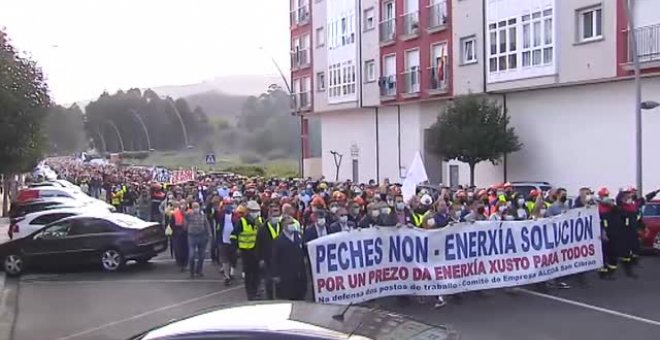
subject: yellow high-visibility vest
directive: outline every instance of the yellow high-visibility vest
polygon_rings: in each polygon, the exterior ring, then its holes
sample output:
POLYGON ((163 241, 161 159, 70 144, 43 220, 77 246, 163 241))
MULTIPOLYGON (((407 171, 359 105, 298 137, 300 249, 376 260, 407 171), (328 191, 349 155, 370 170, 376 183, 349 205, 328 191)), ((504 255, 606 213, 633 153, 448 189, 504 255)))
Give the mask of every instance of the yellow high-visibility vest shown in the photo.
POLYGON ((270 221, 267 223, 268 229, 273 240, 277 238, 280 232, 281 228, 280 223, 277 223, 274 228, 270 221))
POLYGON ((241 218, 242 229, 238 237, 238 249, 254 249, 256 244, 257 232, 258 228, 250 224, 249 224, 246 218, 241 218))
POLYGON ((412 215, 413 222, 416 227, 422 227, 423 222, 428 212, 423 214, 418 214, 413 212, 411 215, 412 215))

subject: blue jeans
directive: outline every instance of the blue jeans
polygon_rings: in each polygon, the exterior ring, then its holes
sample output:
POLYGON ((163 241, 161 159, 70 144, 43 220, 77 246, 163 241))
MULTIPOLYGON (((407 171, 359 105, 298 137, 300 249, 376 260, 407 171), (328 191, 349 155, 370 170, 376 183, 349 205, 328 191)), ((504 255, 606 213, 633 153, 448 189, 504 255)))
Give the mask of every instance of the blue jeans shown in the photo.
POLYGON ((206 248, 209 238, 207 234, 193 235, 195 234, 188 234, 188 247, 190 256, 189 259, 190 274, 201 274, 202 272, 203 260, 204 262, 206 248))

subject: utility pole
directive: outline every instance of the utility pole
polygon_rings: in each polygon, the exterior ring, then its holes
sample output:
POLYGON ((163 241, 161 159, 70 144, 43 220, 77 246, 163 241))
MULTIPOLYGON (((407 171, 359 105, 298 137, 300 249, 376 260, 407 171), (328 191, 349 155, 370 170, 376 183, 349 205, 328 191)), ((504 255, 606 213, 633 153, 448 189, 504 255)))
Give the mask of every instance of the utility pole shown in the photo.
POLYGON ((640 68, 636 37, 634 31, 634 19, 632 13, 631 7, 632 0, 625 0, 624 4, 628 21, 628 36, 634 70, 635 94, 635 133, 636 139, 636 185, 637 191, 641 194, 643 194, 642 183, 643 166, 642 153, 642 101, 642 93, 640 68))

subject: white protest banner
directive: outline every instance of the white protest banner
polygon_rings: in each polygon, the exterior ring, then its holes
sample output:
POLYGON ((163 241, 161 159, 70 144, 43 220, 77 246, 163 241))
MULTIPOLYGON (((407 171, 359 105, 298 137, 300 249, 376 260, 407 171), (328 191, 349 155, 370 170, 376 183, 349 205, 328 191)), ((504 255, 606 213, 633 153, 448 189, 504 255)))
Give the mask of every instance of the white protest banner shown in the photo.
POLYGON ((183 183, 191 181, 194 181, 195 177, 195 171, 191 169, 187 169, 189 170, 177 170, 171 171, 170 178, 170 184, 176 184, 183 183))
POLYGON ((519 221, 486 221, 471 223, 458 223, 439 230, 425 230, 407 227, 380 227, 332 234, 312 241, 308 246, 316 302, 342 304, 355 303, 381 297, 399 295, 444 295, 476 290, 509 287, 534 283, 600 268, 603 263, 602 257, 600 219, 597 209, 593 207, 570 210, 562 215, 537 220, 519 221))

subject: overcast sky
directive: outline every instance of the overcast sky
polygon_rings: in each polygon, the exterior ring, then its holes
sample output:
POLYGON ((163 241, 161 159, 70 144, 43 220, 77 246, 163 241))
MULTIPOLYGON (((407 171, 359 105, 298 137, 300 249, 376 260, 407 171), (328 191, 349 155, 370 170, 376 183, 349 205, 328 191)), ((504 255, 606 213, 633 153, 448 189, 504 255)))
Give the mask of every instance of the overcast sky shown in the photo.
POLYGON ((15 47, 30 54, 44 70, 54 99, 59 103, 70 103, 75 101, 96 98, 104 89, 113 92, 120 88, 189 84, 225 75, 256 74, 277 74, 269 56, 259 50, 260 45, 287 71, 289 63, 289 0, 0 0, 0 27, 5 27, 15 47))

